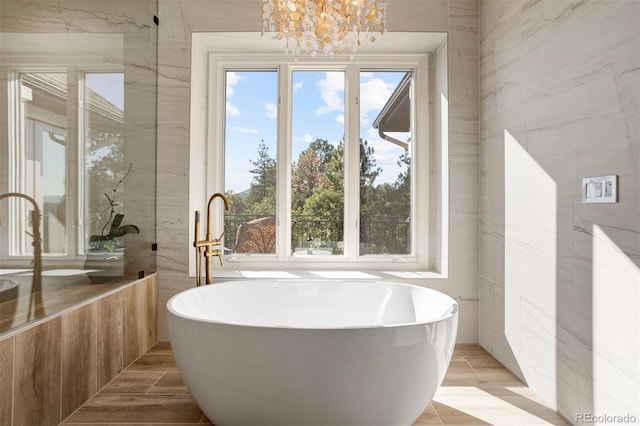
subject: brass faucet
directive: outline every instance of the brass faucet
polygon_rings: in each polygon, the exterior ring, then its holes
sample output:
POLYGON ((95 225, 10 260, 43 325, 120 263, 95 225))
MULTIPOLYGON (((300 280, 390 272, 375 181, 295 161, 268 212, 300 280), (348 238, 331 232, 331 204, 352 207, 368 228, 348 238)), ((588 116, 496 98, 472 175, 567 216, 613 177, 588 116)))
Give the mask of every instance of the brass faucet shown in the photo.
POLYGON ((202 262, 201 255, 205 258, 206 284, 211 284, 212 280, 211 267, 212 257, 217 257, 222 267, 222 256, 224 253, 221 248, 214 248, 221 246, 224 232, 217 239, 212 239, 211 234, 211 207, 215 198, 222 198, 225 206, 225 210, 229 211, 230 205, 228 199, 223 193, 215 193, 209 198, 207 209, 207 226, 204 240, 199 240, 200 212, 198 211, 195 212, 195 235, 193 244, 196 250, 196 286, 201 286, 201 266, 202 262))
POLYGON ((31 218, 33 234, 31 235, 33 240, 32 244, 34 248, 34 259, 33 263, 34 267, 32 279, 31 294, 29 305, 29 320, 32 314, 36 317, 38 309, 42 309, 42 245, 40 229, 40 210, 35 199, 25 194, 14 192, 0 194, 0 200, 13 197, 25 199, 31 203, 33 207, 31 214, 31 218))

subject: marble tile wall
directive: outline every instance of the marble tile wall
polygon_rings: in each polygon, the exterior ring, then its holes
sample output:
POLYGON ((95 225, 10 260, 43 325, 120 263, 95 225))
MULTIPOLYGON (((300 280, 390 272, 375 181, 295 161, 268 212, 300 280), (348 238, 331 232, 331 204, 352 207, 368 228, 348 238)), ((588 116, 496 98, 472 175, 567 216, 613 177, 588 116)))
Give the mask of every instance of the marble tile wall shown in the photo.
MULTIPOLYGON (((171 296, 194 285, 193 278, 188 278, 188 255, 191 245, 192 230, 187 225, 191 213, 188 209, 189 171, 191 34, 195 32, 260 31, 260 1, 192 0, 159 0, 158 67, 158 182, 157 237, 159 245, 157 267, 160 274, 159 299, 159 340, 168 341, 165 304, 171 296)), ((478 14, 478 0, 395 0, 388 3, 388 27, 390 31, 431 31, 448 33, 450 145, 450 248, 450 271, 448 279, 422 280, 422 284, 437 288, 455 297, 461 305, 459 342, 477 342, 477 287, 478 179, 478 82, 477 74, 478 46, 477 34, 478 14)), ((204 108, 201 104, 191 108, 204 108)))
POLYGON ((157 309, 157 274, 132 283, 105 296, 2 338, 0 342, 0 385, 3 391, 0 395, 0 425, 58 424, 67 417, 128 366, 156 343, 157 309), (130 358, 125 360, 124 353, 130 358))
POLYGON ((519 376, 570 421, 576 421, 576 413, 640 416, 640 346, 640 138, 640 4, 636 1, 508 0, 481 0, 479 11, 480 66, 479 71, 480 114, 479 333, 480 344, 519 376), (619 176, 619 202, 615 204, 582 204, 581 178, 614 174, 619 176))

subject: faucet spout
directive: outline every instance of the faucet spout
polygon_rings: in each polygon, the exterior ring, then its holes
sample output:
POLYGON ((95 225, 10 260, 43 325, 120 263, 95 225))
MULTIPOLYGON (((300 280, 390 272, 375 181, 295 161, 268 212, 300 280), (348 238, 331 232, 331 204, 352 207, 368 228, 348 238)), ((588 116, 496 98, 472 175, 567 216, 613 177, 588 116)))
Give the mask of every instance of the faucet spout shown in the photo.
POLYGON ((33 241, 32 244, 34 248, 34 268, 32 282, 29 315, 37 308, 37 298, 41 297, 42 283, 42 247, 40 229, 40 210, 35 199, 25 194, 14 192, 0 194, 0 200, 13 197, 25 199, 31 203, 33 207, 31 214, 32 228, 33 232, 32 237, 33 241))
POLYGON ((33 210, 31 214, 33 232, 32 239, 33 237, 34 257, 34 277, 41 274, 42 260, 41 236, 40 233, 40 210, 35 199, 25 194, 14 192, 0 194, 0 200, 11 197, 22 198, 30 202, 33 206, 33 210))
POLYGON ((206 240, 211 240, 211 209, 213 202, 216 198, 220 198, 224 201, 225 209, 227 212, 230 208, 230 204, 227 197, 221 193, 214 193, 210 198, 208 202, 207 213, 207 223, 206 240))

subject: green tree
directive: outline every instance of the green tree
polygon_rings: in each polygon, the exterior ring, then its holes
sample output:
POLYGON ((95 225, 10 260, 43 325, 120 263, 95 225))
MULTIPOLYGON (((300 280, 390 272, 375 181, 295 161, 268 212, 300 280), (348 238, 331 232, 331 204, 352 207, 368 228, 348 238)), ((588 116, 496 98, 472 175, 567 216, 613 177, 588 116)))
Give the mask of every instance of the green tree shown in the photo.
POLYGON ((343 194, 344 192, 344 141, 342 140, 337 146, 333 148, 331 155, 325 168, 327 178, 331 187, 335 192, 343 194))
POLYGON ((335 254, 338 241, 343 241, 344 237, 343 223, 344 213, 344 195, 329 188, 322 188, 315 191, 305 202, 302 214, 311 219, 306 230, 301 230, 315 238, 321 238, 324 247, 328 246, 334 249, 335 254))
POLYGON ((324 188, 328 187, 328 181, 324 173, 323 161, 311 147, 306 150, 301 152, 297 162, 293 164, 292 179, 292 209, 294 213, 301 213, 307 199, 313 195, 315 191, 324 188))
POLYGON ((377 167, 374 148, 369 146, 367 141, 360 139, 360 157, 359 161, 360 177, 360 214, 361 216, 373 213, 370 204, 370 200, 373 194, 375 181, 376 179, 382 171, 379 167, 377 167))
MULTIPOLYGON (((292 220, 299 221, 294 231, 294 245, 305 247, 308 236, 321 239, 324 247, 332 247, 335 253, 340 253, 337 242, 344 240, 344 164, 345 144, 344 140, 335 146, 322 139, 317 139, 303 151, 292 165, 292 220)), ((376 180, 383 170, 377 166, 374 148, 361 138, 359 146, 360 216, 360 241, 364 243, 364 254, 387 253, 406 253, 409 247, 407 234, 411 206, 410 171, 410 158, 407 150, 397 161, 402 169, 395 182, 376 185, 376 180)), ((276 205, 276 161, 270 157, 266 146, 263 141, 259 146, 257 160, 251 160, 253 179, 248 194, 228 194, 232 207, 231 217, 242 215, 244 221, 275 214, 276 205)), ((226 222, 227 241, 235 240, 235 231, 239 223, 226 222)))
POLYGON ((335 149, 333 145, 329 143, 326 139, 321 139, 319 138, 312 142, 309 146, 308 150, 313 151, 321 161, 323 165, 327 165, 330 161, 333 155, 335 149))
MULTIPOLYGON (((263 203, 264 198, 274 197, 271 204, 275 205, 276 167, 276 160, 269 156, 268 148, 262 140, 258 147, 258 159, 250 161, 254 168, 249 171, 254 175, 252 181, 248 198, 251 205, 263 203)), ((275 211, 274 209, 271 214, 275 211)))
POLYGON ((410 242, 408 233, 411 217, 410 159, 409 152, 405 151, 398 159, 397 164, 402 168, 394 184, 386 183, 366 188, 366 199, 361 207, 361 222, 360 235, 364 254, 382 254, 386 253, 399 254, 405 254, 410 252, 410 242))

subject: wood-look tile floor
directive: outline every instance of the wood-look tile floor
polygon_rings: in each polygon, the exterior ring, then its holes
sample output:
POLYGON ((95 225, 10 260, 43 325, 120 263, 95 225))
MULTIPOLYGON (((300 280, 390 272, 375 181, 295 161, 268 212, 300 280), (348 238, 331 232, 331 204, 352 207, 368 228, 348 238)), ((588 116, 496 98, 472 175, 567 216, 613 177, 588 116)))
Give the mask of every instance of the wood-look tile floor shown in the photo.
MULTIPOLYGON (((478 345, 457 345, 447 374, 432 403, 413 425, 528 425, 568 425, 559 414, 549 408, 525 385, 478 345)), ((204 415, 192 398, 179 373, 169 344, 160 342, 121 373, 98 393, 64 421, 64 425, 93 426, 105 424, 135 426, 212 424, 204 415)))

